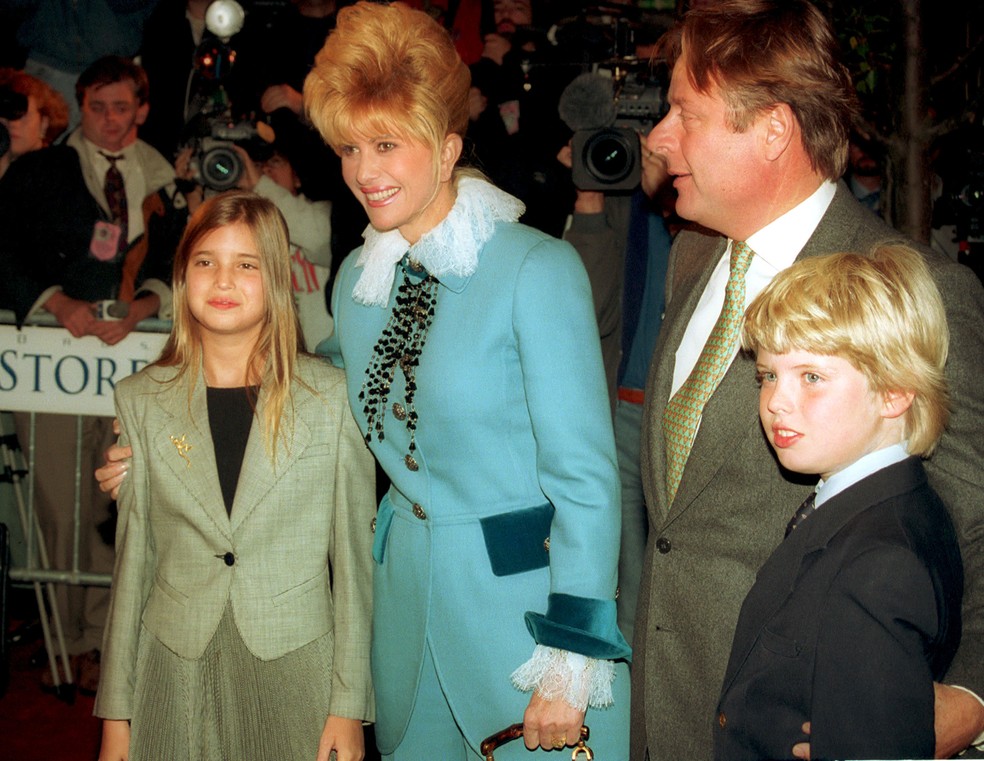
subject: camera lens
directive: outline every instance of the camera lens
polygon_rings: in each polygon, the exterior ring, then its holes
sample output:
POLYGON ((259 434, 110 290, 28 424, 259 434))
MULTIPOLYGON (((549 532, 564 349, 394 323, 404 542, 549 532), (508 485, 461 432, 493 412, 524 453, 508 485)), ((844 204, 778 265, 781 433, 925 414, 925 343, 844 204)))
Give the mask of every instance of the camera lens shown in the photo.
POLYGON ((608 130, 602 130, 595 134, 584 146, 584 163, 593 176, 603 183, 616 183, 627 177, 632 171, 634 167, 634 152, 631 145, 626 142, 626 137, 624 131, 608 130))
POLYGON ((221 146, 210 149, 201 159, 201 173, 204 183, 213 189, 221 191, 231 189, 235 187, 243 171, 242 163, 239 157, 231 148, 221 146))

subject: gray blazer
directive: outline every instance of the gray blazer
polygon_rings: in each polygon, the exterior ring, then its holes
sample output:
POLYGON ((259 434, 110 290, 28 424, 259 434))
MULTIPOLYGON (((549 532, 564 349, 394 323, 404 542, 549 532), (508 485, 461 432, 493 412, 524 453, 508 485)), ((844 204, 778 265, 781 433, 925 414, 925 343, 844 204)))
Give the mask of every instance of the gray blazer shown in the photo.
MULTIPOLYGON (((781 541, 786 521, 817 480, 780 470, 759 423, 754 361, 740 353, 707 405, 675 501, 669 507, 665 485, 665 453, 661 422, 670 391, 676 350, 713 269, 725 249, 726 240, 707 231, 681 233, 674 244, 667 281, 667 310, 647 382, 642 452, 643 475, 651 528, 644 567, 634 645, 632 723, 632 759, 643 761, 647 747, 652 761, 711 757, 715 703, 721 687, 740 606, 764 561, 781 541)), ((984 365, 984 288, 970 271, 927 249, 926 256, 943 295, 952 333, 947 371, 954 411, 949 429, 927 469, 931 483, 953 514, 966 566, 964 638, 946 680, 984 694, 984 504, 984 390, 979 377, 984 365)), ((877 242, 903 238, 858 203, 841 183, 831 205, 799 257, 842 251, 864 251, 877 242)))
MULTIPOLYGON (((186 659, 201 657, 229 602, 245 646, 261 660, 276 659, 331 631, 334 635, 334 677, 331 696, 331 714, 372 720, 373 702, 369 671, 372 591, 371 525, 375 510, 374 464, 348 408, 343 373, 318 359, 299 358, 292 405, 288 403, 281 425, 289 434, 289 448, 279 447, 275 464, 266 453, 263 436, 255 419, 250 433, 231 516, 226 511, 219 484, 208 420, 204 379, 199 376, 189 394, 190 378, 173 381, 175 369, 150 367, 122 381, 116 389, 117 413, 124 431, 121 441, 134 447, 131 474, 121 487, 114 578, 102 658, 102 677, 94 713, 105 718, 130 717, 141 623, 168 648, 186 659)), ((261 392, 257 410, 261 415, 265 397, 261 392)))

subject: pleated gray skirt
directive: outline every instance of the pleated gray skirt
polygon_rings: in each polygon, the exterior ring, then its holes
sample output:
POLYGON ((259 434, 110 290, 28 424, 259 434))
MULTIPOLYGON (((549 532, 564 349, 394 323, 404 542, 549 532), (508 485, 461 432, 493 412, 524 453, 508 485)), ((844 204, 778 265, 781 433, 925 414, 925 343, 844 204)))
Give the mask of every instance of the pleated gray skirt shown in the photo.
POLYGON ((134 711, 131 721, 130 761, 314 761, 328 711, 332 679, 333 634, 328 634, 284 656, 270 661, 262 661, 248 651, 235 625, 231 606, 227 606, 215 635, 199 660, 190 660, 179 657, 143 628, 138 652, 134 711))

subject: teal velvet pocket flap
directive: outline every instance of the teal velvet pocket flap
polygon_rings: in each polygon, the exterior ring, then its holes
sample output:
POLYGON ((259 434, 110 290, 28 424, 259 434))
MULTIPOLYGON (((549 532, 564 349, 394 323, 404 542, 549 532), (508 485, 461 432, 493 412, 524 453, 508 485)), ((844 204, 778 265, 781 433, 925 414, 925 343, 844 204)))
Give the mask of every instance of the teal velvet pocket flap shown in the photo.
POLYGON ((544 543, 549 536, 554 507, 548 503, 540 506, 521 509, 480 519, 487 551, 494 575, 499 576, 511 575, 545 567, 549 564, 549 556, 544 543))

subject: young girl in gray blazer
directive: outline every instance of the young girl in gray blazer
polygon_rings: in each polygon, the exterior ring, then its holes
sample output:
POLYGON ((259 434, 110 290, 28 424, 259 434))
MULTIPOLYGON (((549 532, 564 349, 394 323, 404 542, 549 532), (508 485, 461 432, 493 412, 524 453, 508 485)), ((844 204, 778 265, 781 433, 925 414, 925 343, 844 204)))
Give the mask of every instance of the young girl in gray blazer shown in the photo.
POLYGON ((155 759, 329 759, 361 759, 364 751, 362 723, 375 718, 369 672, 372 519, 374 514, 374 465, 347 406, 343 373, 302 352, 290 281, 290 253, 285 222, 272 202, 246 192, 234 191, 209 199, 191 218, 174 260, 174 326, 160 359, 116 387, 117 414, 133 454, 132 475, 121 484, 114 578, 95 714, 105 719, 100 761, 155 759))

